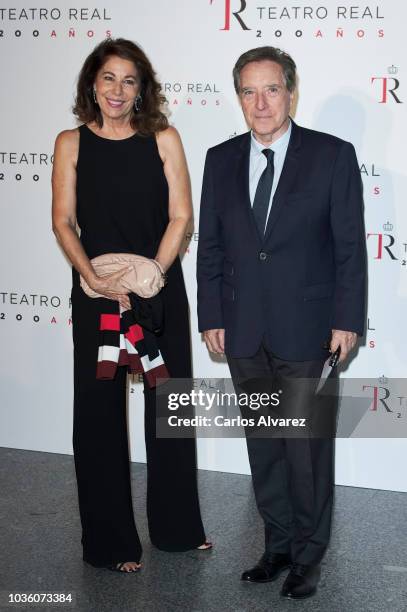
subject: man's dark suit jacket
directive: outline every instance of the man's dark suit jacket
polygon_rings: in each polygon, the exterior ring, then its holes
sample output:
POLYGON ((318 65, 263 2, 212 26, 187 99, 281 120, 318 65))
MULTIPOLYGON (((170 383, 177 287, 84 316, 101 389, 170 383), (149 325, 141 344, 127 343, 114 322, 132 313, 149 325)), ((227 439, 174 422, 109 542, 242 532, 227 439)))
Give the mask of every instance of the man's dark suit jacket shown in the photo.
POLYGON ((254 356, 263 340, 271 352, 282 359, 300 361, 324 358, 326 351, 323 347, 334 329, 364 333, 366 268, 366 257, 361 178, 354 149, 351 144, 331 135, 303 128, 292 122, 292 131, 283 168, 273 201, 264 237, 260 236, 252 213, 249 192, 250 131, 209 149, 206 158, 201 201, 198 253, 198 315, 200 331, 225 327, 225 353, 232 357, 254 356))

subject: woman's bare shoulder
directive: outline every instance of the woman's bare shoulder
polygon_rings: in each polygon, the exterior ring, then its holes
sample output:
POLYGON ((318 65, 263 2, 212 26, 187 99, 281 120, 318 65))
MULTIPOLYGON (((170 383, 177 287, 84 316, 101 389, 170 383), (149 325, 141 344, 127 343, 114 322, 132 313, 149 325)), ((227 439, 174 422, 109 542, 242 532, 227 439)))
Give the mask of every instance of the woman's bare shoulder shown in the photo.
POLYGON ((77 147, 79 142, 79 128, 74 128, 72 129, 67 129, 62 131, 57 135, 56 139, 55 144, 65 149, 68 148, 77 147))
POLYGON ((157 140, 161 142, 166 146, 175 146, 181 142, 181 139, 178 130, 173 126, 169 126, 165 129, 157 132, 156 136, 157 140))
POLYGON ((163 161, 170 157, 174 157, 177 159, 181 159, 184 155, 182 142, 179 133, 175 127, 169 125, 169 127, 161 131, 156 134, 157 143, 160 155, 163 161))
POLYGON ((75 164, 78 156, 79 144, 79 137, 80 137, 78 128, 62 130, 57 136, 55 142, 55 155, 64 159, 70 158, 75 164))

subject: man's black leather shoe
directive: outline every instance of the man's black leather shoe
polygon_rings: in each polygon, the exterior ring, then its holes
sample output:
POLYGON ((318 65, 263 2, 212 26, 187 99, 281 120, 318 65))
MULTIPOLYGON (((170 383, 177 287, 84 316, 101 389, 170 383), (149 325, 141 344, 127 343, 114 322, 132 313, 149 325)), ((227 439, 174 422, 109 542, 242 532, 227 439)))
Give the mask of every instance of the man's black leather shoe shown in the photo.
POLYGON ((260 583, 269 582, 276 580, 282 571, 291 567, 291 555, 276 553, 269 554, 265 553, 257 564, 252 568, 242 573, 241 580, 251 582, 256 582, 260 583))
POLYGON ((286 579, 283 584, 281 592, 281 596, 291 599, 304 599, 310 597, 315 594, 320 576, 320 569, 318 565, 306 565, 297 563, 293 563, 292 567, 286 579))

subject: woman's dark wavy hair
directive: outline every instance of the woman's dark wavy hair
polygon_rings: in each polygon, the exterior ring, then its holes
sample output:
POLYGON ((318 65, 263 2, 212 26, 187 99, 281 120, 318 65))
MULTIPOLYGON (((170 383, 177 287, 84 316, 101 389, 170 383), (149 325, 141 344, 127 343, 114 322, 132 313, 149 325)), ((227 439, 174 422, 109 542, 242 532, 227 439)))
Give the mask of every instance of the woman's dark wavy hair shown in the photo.
POLYGON ((134 63, 139 75, 141 87, 140 92, 142 99, 139 112, 132 112, 130 123, 133 129, 144 135, 151 135, 168 127, 168 120, 162 109, 166 102, 165 96, 161 94, 161 85, 157 82, 155 72, 149 60, 141 48, 131 41, 122 38, 114 39, 109 38, 99 44, 86 59, 78 77, 77 92, 73 112, 78 119, 84 123, 95 121, 100 128, 103 124, 103 118, 98 105, 94 102, 93 93, 93 87, 97 73, 110 56, 116 56, 134 63))

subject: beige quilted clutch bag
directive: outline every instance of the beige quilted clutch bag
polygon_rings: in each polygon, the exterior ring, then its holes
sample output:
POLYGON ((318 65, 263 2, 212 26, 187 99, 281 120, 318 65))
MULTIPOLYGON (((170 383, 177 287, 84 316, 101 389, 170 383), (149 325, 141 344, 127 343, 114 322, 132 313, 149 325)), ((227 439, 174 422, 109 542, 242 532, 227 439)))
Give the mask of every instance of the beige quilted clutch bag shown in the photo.
MULTIPOLYGON (((91 259, 91 263, 97 275, 101 277, 105 276, 123 269, 129 270, 121 277, 120 283, 127 289, 143 298, 149 298, 154 296, 159 293, 166 281, 166 277, 160 264, 155 260, 138 255, 126 253, 107 253, 91 259)), ((106 297, 99 294, 92 290, 81 276, 80 283, 83 290, 90 298, 106 297)))

